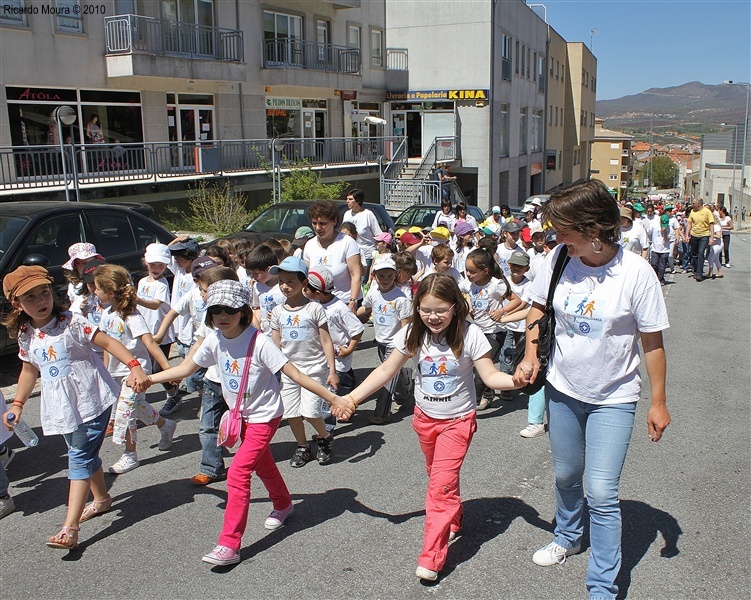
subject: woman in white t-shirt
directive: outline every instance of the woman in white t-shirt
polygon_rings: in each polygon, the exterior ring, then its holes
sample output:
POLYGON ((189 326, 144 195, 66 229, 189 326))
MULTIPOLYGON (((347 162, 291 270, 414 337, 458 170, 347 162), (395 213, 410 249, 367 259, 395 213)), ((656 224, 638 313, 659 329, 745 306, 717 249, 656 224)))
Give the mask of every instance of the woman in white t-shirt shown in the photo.
POLYGON ((334 277, 334 294, 347 304, 351 310, 355 311, 358 300, 361 296, 361 282, 362 274, 359 245, 352 238, 336 231, 338 212, 336 204, 330 201, 320 201, 313 204, 307 211, 316 237, 308 241, 304 249, 302 257, 310 270, 328 269, 334 277))
POLYGON ((729 250, 731 238, 731 232, 734 228, 733 220, 724 205, 717 208, 720 216, 720 223, 722 231, 722 236, 724 259, 723 263, 725 267, 730 268, 729 254, 729 250))
POLYGON ((712 242, 709 247, 709 253, 707 258, 708 264, 708 277, 713 278, 711 279, 724 277, 721 270, 722 264, 722 252, 724 248, 721 223, 719 218, 715 215, 715 222, 713 226, 713 233, 712 242))
MULTIPOLYGON (((555 319, 555 341, 549 363, 545 385, 556 492, 555 540, 533 554, 533 562, 542 566, 556 565, 580 551, 584 527, 583 514, 585 486, 590 517, 591 553, 586 581, 590 597, 615 598, 619 592, 615 580, 621 565, 621 520, 618 496, 619 481, 633 429, 637 401, 641 393, 639 340, 642 344, 651 387, 651 405, 647 418, 649 437, 657 442, 670 422, 665 390, 666 363, 661 332, 669 326, 665 304, 656 274, 647 262, 618 246, 620 212, 617 204, 600 181, 591 180, 565 188, 554 194, 543 209, 543 221, 553 224, 559 244, 549 256, 527 292, 533 304, 526 319, 529 327, 542 316, 555 263, 565 245, 570 259, 563 272, 553 300, 555 319)), ((538 331, 536 326, 528 328, 525 355, 513 378, 519 386, 534 381, 541 367, 535 353, 538 331)))
POLYGON ((490 357, 491 347, 480 329, 467 321, 468 307, 455 280, 447 274, 433 274, 421 281, 414 298, 414 311, 411 322, 396 334, 393 341, 394 349, 386 361, 374 370, 365 381, 347 396, 356 405, 388 383, 411 358, 415 369, 416 377, 413 428, 416 432, 425 458, 429 481, 426 502, 426 517, 422 552, 418 560, 416 575, 423 580, 435 581, 446 560, 449 540, 454 538, 461 526, 463 510, 459 490, 459 472, 476 428, 476 399, 473 375, 473 367, 479 373, 486 385, 494 389, 512 389, 511 376, 498 372, 490 357))
POLYGON ((240 550, 249 512, 251 475, 255 471, 268 491, 274 508, 264 523, 266 529, 275 530, 281 527, 293 510, 292 499, 270 449, 270 443, 282 419, 283 407, 276 373, 280 371, 296 383, 331 402, 335 416, 346 418, 352 413, 348 402, 344 402, 322 385, 302 374, 266 336, 251 326, 252 316, 249 291, 237 281, 222 280, 208 286, 206 325, 212 329, 194 355, 177 366, 150 377, 151 383, 161 383, 186 377, 203 367, 219 366, 222 392, 228 407, 234 408, 238 401, 238 392, 242 393, 240 445, 228 470, 227 479, 228 494, 222 530, 216 548, 201 559, 209 564, 224 566, 240 562, 240 550), (239 391, 245 369, 249 369, 246 390, 239 391))
POLYGON ((363 207, 365 195, 362 190, 355 188, 347 191, 346 200, 348 208, 343 217, 343 222, 350 222, 354 224, 357 230, 357 240, 365 266, 362 278, 362 284, 366 283, 370 277, 370 268, 374 259, 373 254, 376 249, 375 237, 382 232, 377 219, 373 212, 363 207))

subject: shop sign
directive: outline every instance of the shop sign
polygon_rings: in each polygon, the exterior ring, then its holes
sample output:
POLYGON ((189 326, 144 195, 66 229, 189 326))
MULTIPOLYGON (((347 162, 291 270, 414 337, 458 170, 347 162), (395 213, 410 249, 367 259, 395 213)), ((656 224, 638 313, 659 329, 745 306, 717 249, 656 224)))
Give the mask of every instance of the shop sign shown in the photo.
POLYGON ((386 99, 391 101, 406 100, 421 100, 425 101, 438 100, 489 100, 489 89, 455 89, 453 90, 429 90, 396 92, 387 92, 386 99))
POLYGON ((357 100, 357 90, 335 90, 335 95, 339 95, 342 100, 357 100))
POLYGON ((298 109, 302 108, 302 100, 298 98, 267 97, 266 98, 266 109, 298 109))
POLYGON ((9 100, 14 100, 30 102, 40 101, 55 102, 76 102, 76 91, 71 89, 55 89, 28 87, 6 87, 6 98, 9 100))
POLYGON ((530 171, 530 175, 533 176, 542 173, 542 162, 537 162, 539 163, 533 163, 531 166, 530 171))

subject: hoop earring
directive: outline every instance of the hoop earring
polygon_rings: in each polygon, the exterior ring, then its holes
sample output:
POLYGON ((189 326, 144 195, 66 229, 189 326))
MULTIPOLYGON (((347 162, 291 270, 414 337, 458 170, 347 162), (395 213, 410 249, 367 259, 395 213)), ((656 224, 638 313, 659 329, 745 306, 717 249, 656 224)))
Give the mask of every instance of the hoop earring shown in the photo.
POLYGON ((594 238, 591 242, 594 254, 601 254, 603 251, 605 246, 604 245, 602 241, 598 238, 594 238), (595 242, 599 243, 599 249, 596 247, 595 242))

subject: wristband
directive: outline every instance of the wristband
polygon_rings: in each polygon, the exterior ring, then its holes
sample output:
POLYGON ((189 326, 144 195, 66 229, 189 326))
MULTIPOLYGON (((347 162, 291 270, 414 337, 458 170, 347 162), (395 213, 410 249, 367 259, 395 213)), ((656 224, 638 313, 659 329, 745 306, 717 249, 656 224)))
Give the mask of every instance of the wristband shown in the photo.
POLYGON ((137 367, 141 366, 139 361, 135 358, 133 359, 127 363, 127 367, 131 370, 137 367))
POLYGON ((348 393, 346 397, 350 399, 353 405, 353 410, 355 410, 358 405, 351 393, 348 393))
POLYGON ((11 404, 13 406, 18 407, 23 409, 25 403, 15 399, 14 398, 11 404))

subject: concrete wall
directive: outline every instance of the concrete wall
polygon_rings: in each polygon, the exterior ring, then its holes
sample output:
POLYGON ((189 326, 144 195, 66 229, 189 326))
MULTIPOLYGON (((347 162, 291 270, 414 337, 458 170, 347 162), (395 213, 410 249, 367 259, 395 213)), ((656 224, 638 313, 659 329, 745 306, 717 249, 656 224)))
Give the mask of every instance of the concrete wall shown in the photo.
POLYGON ((546 170, 546 178, 545 182, 546 190, 550 190, 570 181, 564 179, 563 158, 564 151, 569 155, 570 149, 566 148, 564 142, 564 130, 565 124, 564 110, 566 101, 567 43, 551 26, 550 29, 549 57, 547 63, 547 76, 546 141, 546 149, 556 151, 556 170, 546 170))

